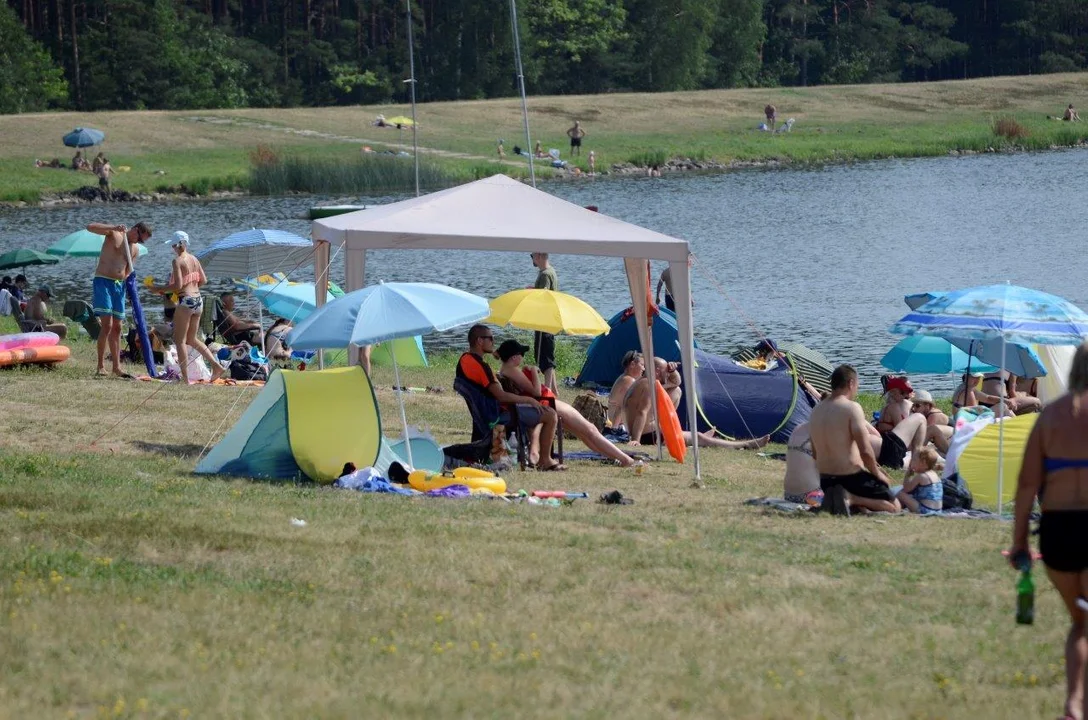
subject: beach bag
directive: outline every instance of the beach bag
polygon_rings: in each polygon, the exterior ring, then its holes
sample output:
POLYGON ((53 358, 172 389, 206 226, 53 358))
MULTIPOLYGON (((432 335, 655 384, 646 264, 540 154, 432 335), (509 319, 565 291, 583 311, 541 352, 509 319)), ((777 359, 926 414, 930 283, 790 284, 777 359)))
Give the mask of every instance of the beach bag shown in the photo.
POLYGON ((267 381, 268 374, 265 366, 247 359, 235 359, 230 362, 229 370, 231 379, 238 381, 246 381, 250 380, 261 381, 267 381))
MULTIPOLYGON (((578 395, 572 404, 575 410, 587 420, 597 427, 598 431, 604 431, 608 408, 607 401, 595 393, 589 392, 578 395)), ((565 432, 566 437, 573 438, 572 434, 565 432)))
POLYGON ((973 501, 973 497, 971 493, 967 488, 960 480, 957 472, 956 474, 942 480, 943 490, 942 509, 946 511, 951 510, 968 510, 972 509, 973 501))

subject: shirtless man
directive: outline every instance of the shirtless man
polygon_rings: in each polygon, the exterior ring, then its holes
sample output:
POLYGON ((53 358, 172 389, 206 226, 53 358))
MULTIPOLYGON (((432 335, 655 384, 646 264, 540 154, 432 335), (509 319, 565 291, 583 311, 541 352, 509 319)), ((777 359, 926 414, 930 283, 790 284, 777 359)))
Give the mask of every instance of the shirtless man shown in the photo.
POLYGON ((872 438, 871 442, 879 464, 892 469, 902 469, 907 465, 908 451, 911 455, 922 448, 926 441, 926 421, 923 416, 911 413, 913 406, 910 399, 914 391, 908 380, 903 377, 892 377, 887 384, 887 401, 881 412, 877 426, 870 434, 872 438))
POLYGON ((586 132, 577 119, 571 128, 567 130, 567 134, 570 139, 571 156, 580 155, 580 152, 583 138, 586 136, 586 132))
POLYGON ((624 412, 624 407, 628 394, 637 380, 643 377, 645 370, 644 358, 639 352, 631 350, 624 355, 621 361, 622 373, 614 383, 609 394, 607 419, 609 424, 616 429, 626 427, 626 418, 624 412))
POLYGON ((1079 122, 1080 120, 1079 113, 1075 109, 1071 102, 1067 107, 1063 114, 1062 120, 1069 122, 1079 122))
MULTIPOLYGON (((651 404, 657 399, 653 385, 644 378, 633 383, 626 396, 623 410, 629 425, 630 440, 628 444, 633 446, 644 445, 656 445, 658 441, 651 404)), ((713 429, 702 433, 683 432, 682 437, 687 445, 691 446, 697 441, 701 447, 718 447, 730 449, 756 449, 765 446, 770 440, 770 436, 745 441, 727 440, 716 437, 713 429)), ((679 373, 674 365, 670 368, 670 364, 660 358, 654 358, 655 366, 655 378, 668 388, 669 384, 676 383, 669 395, 674 411, 678 405, 681 394, 679 386, 679 373)))
POLYGON ((820 485, 824 493, 822 508, 834 514, 849 515, 850 506, 876 511, 899 512, 900 506, 891 491, 891 481, 878 464, 870 434, 871 428, 860 405, 855 401, 858 393, 858 379, 856 370, 848 365, 841 365, 833 372, 831 382, 831 396, 813 408, 809 424, 813 454, 820 477, 820 485))
POLYGON ((92 222, 86 229, 90 232, 105 236, 93 282, 93 312, 101 321, 101 330, 97 342, 97 376, 105 375, 104 355, 108 345, 110 354, 113 374, 119 377, 132 378, 120 367, 120 333, 125 314, 125 296, 124 281, 133 271, 133 245, 146 242, 152 235, 151 225, 141 222, 130 230, 123 225, 110 225, 92 222))

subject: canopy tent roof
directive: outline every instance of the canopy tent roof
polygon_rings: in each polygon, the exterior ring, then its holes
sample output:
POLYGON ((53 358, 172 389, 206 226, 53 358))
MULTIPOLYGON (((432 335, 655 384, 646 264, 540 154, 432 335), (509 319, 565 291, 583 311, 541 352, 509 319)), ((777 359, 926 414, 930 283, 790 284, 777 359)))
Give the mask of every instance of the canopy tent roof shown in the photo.
MULTIPOLYGON (((344 250, 345 289, 352 291, 365 286, 366 252, 373 249, 445 249, 586 255, 623 258, 643 354, 653 357, 653 343, 647 321, 649 260, 662 260, 670 263, 683 367, 683 383, 694 388, 693 331, 690 295, 689 244, 686 240, 670 237, 578 206, 500 174, 447 190, 383 206, 314 221, 311 234, 315 245, 315 274, 318 288, 317 303, 322 305, 333 245, 344 250)), ((700 479, 699 447, 693 447, 695 479, 700 479)), ((689 427, 697 423, 694 403, 689 409, 689 427)), ((656 405, 652 405, 653 419, 657 421, 656 405)))
POLYGON ((544 252, 562 254, 609 256, 687 262, 689 247, 686 241, 668 236, 583 208, 503 175, 494 176, 417 198, 314 221, 312 234, 315 240, 324 240, 353 249, 465 249, 470 250, 544 252))

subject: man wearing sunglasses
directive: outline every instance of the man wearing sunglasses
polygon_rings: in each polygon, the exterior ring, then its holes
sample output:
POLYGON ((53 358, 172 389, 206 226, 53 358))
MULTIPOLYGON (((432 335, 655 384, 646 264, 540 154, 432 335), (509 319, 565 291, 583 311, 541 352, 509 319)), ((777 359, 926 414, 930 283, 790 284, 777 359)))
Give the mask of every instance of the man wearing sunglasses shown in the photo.
POLYGON ((104 357, 107 345, 111 354, 112 373, 118 377, 131 378, 120 367, 120 334, 125 315, 125 298, 124 281, 133 271, 133 258, 137 251, 134 246, 139 243, 145 243, 152 235, 152 228, 147 222, 140 222, 130 230, 124 225, 111 225, 100 223, 92 223, 86 228, 89 232, 105 236, 93 282, 93 312, 100 318, 101 330, 97 343, 97 375, 105 375, 104 357))
POLYGON ((468 336, 469 350, 459 358, 456 370, 456 376, 474 384, 490 395, 499 403, 505 405, 518 405, 518 418, 522 425, 529 429, 540 426, 539 443, 533 442, 535 452, 530 449, 529 458, 539 470, 552 471, 567 469, 552 458, 550 452, 556 429, 558 416, 554 410, 533 398, 505 392, 484 356, 494 355, 496 345, 492 331, 486 325, 478 324, 471 327, 468 336))

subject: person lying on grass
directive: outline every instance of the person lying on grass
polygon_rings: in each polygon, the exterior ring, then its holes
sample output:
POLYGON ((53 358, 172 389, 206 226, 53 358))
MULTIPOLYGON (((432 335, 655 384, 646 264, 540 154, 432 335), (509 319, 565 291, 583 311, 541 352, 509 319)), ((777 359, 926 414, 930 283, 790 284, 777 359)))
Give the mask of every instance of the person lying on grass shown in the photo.
POLYGON ((553 405, 564 425, 564 429, 568 430, 591 450, 614 460, 624 467, 631 467, 637 462, 602 436, 597 427, 584 418, 573 406, 557 398, 551 390, 542 384, 540 371, 532 366, 522 366, 524 354, 529 351, 529 347, 511 339, 503 342, 496 351, 502 363, 498 376, 504 390, 517 395, 536 398, 546 405, 553 405))
MULTIPOLYGON (((623 412, 627 420, 631 439, 629 444, 633 446, 659 444, 652 409, 656 396, 653 379, 643 378, 632 383, 626 395, 623 412)), ((757 439, 744 441, 727 440, 716 437, 713 430, 709 430, 704 433, 683 432, 682 436, 688 447, 698 442, 701 447, 718 447, 730 449, 756 449, 764 446, 771 440, 769 435, 757 439)), ((655 379, 667 387, 673 387, 669 394, 674 412, 681 395, 679 387, 679 374, 675 367, 661 358, 654 358, 655 372, 655 379)))

